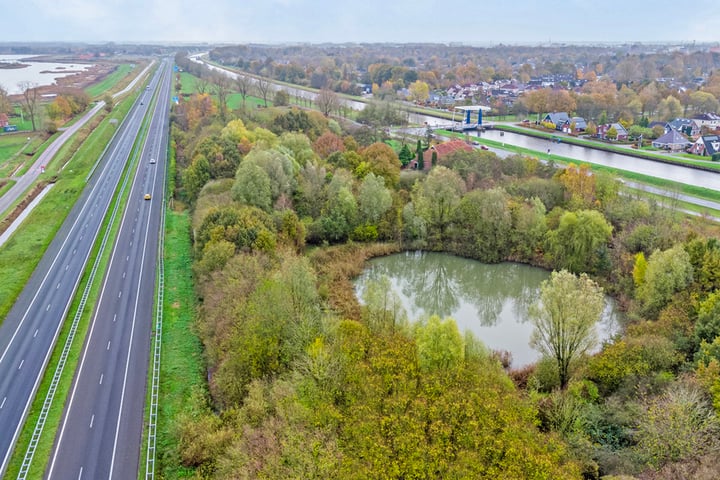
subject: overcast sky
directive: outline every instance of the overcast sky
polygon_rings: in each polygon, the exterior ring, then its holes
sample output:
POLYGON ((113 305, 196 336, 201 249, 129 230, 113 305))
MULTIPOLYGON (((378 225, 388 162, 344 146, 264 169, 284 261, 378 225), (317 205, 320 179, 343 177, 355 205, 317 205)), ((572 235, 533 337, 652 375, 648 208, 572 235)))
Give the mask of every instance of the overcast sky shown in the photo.
POLYGON ((717 0, 696 0, 689 2, 658 0, 647 2, 628 0, 480 0, 461 2, 430 0, 84 0, 17 0, 4 3, 0 13, 0 41, 168 42, 233 42, 237 43, 324 42, 459 42, 474 44, 572 42, 650 42, 677 41, 720 42, 720 5, 717 0))

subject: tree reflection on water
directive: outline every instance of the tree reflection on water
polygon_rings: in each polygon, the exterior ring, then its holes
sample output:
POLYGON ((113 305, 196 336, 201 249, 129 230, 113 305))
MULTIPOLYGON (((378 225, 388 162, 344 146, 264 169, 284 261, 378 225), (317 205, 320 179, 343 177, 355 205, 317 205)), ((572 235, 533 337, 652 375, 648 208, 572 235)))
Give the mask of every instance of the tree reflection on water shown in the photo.
MULTIPOLYGON (((436 314, 442 318, 451 317, 455 319, 461 331, 470 330, 474 336, 492 349, 511 352, 514 366, 526 365, 538 359, 538 354, 528 344, 533 327, 527 320, 528 308, 538 295, 541 282, 550 276, 548 271, 526 265, 509 263, 490 265, 444 253, 407 252, 374 259, 368 262, 368 267, 357 281, 358 298, 363 298, 364 286, 371 282, 383 282, 382 289, 392 289, 387 298, 393 299, 398 296, 411 322, 436 314)), ((608 299, 605 318, 599 327, 600 339, 609 338, 617 329, 617 314, 614 310, 614 303, 608 299)))
POLYGON ((471 305, 476 312, 477 320, 483 327, 495 326, 505 305, 511 306, 513 315, 524 320, 529 306, 537 295, 539 282, 548 276, 547 272, 523 265, 507 263, 496 265, 489 265, 463 258, 445 254, 422 252, 408 252, 370 261, 364 276, 367 280, 376 280, 385 275, 406 299, 410 299, 413 305, 409 310, 411 317, 438 315, 442 318, 454 315, 462 305, 471 305))

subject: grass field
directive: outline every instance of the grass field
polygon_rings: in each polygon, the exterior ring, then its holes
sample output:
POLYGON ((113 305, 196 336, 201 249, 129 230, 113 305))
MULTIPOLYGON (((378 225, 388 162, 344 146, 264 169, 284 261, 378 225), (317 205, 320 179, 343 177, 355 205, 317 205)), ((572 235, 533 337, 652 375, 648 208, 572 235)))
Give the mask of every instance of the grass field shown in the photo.
POLYGON ((26 135, 4 135, 0 137, 0 178, 5 178, 10 176, 20 163, 29 158, 23 153, 28 142, 26 135))
POLYGON ((33 161, 35 156, 40 150, 45 140, 45 135, 37 133, 31 134, 25 132, 5 135, 0 136, 0 178, 7 178, 15 172, 16 175, 23 171, 22 165, 25 164, 29 166, 33 161))
MULTIPOLYGON (((197 77, 187 72, 180 72, 180 79, 182 87, 180 91, 180 95, 190 95, 197 92, 197 77)), ((242 96, 238 93, 233 93, 227 96, 227 105, 229 110, 235 110, 242 107, 242 96)), ((256 108, 259 106, 264 106, 264 101, 260 98, 250 95, 246 97, 245 104, 246 108, 256 108)), ((270 97, 268 100, 268 107, 273 105, 270 97)), ((208 88, 207 94, 208 93, 212 94, 212 88, 208 88)), ((211 95, 216 99, 218 98, 215 95, 211 95)))
MULTIPOLYGON (((14 105, 14 114, 17 116, 13 116, 7 115, 10 117, 9 120, 10 125, 14 125, 18 127, 18 131, 23 131, 28 132, 32 131, 32 123, 28 117, 22 114, 22 108, 18 105, 14 105)), ((41 128, 38 122, 37 129, 41 128)))
POLYGON ((137 65, 131 64, 120 64, 115 70, 115 71, 108 75, 101 81, 85 89, 85 91, 91 98, 97 98, 101 96, 112 89, 129 74, 130 74, 137 65))

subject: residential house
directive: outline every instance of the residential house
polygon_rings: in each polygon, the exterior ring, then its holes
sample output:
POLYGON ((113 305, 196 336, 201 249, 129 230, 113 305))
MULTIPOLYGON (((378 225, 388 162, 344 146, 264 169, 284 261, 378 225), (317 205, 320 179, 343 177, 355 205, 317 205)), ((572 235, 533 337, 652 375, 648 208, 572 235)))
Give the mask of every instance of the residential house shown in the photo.
POLYGON ((700 127, 698 123, 690 119, 684 118, 677 118, 667 123, 666 128, 666 132, 670 130, 670 129, 675 130, 685 135, 690 137, 694 137, 700 134, 700 127))
POLYGON ((702 127, 706 127, 710 130, 715 130, 720 128, 720 115, 713 113, 704 113, 699 115, 694 116, 692 120, 702 129, 702 127))
POLYGON ((542 121, 545 122, 551 122, 556 126, 556 130, 562 130, 566 122, 567 122, 571 119, 566 112, 551 112, 544 117, 542 121))
POLYGON ((716 135, 703 135, 696 140, 692 145, 688 151, 693 154, 705 156, 712 156, 717 153, 720 153, 720 136, 716 135))
POLYGON ((686 137, 675 129, 671 129, 669 132, 652 142, 652 147, 673 151, 683 151, 692 144, 686 137))
MULTIPOLYGON (((438 163, 444 157, 456 151, 473 151, 473 147, 464 141, 460 140, 450 140, 452 141, 442 143, 435 145, 431 145, 429 149, 424 152, 423 156, 424 170, 429 171, 432 167, 432 155, 434 151, 436 153, 438 163)), ((417 159, 413 159, 409 164, 407 168, 414 169, 418 169, 417 159)))
POLYGON ((597 137, 603 139, 607 139, 607 132, 612 128, 616 129, 617 135, 616 140, 620 141, 624 141, 628 140, 629 135, 627 131, 622 124, 618 123, 613 123, 611 124, 607 124, 599 125, 597 129, 597 137))
POLYGON ((584 118, 580 117, 572 117, 571 119, 567 120, 563 126, 562 131, 565 133, 578 133, 583 132, 587 129, 587 124, 584 118), (574 125, 574 129, 572 132, 570 127, 574 125))

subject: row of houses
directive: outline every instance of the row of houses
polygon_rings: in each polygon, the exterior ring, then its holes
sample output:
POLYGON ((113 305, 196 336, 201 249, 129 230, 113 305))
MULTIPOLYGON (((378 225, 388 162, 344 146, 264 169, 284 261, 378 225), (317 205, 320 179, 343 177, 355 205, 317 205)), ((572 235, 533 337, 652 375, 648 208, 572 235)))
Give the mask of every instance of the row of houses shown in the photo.
POLYGON ((720 115, 713 113, 705 113, 696 116, 690 119, 684 118, 677 118, 663 125, 665 130, 665 134, 652 142, 654 147, 672 151, 687 151, 694 154, 704 156, 712 156, 720 152, 720 141, 717 134, 701 134, 704 132, 716 131, 720 129, 720 115), (694 143, 687 138, 694 139, 694 143))
MULTIPOLYGON (((720 115, 712 113, 706 113, 690 119, 678 118, 668 122, 654 122, 648 126, 662 125, 666 133, 652 142, 653 147, 671 151, 687 151, 694 154, 704 156, 711 156, 720 152, 720 137, 716 134, 701 135, 702 130, 720 130, 720 115), (687 137, 694 138, 694 142, 690 141, 687 137)), ((555 125, 556 130, 566 133, 583 133, 587 127, 587 122, 581 117, 571 117, 565 112, 550 112, 543 119, 543 123, 551 123, 555 125)), ((596 138, 607 139, 609 130, 614 129, 616 133, 614 139, 626 142, 629 138, 629 133, 621 123, 610 123, 597 126, 596 138)))
MULTIPOLYGON (((587 123, 585 119, 581 117, 571 117, 565 112, 550 112, 542 119, 543 123, 551 123, 555 125, 556 130, 566 133, 578 134, 586 131, 587 127, 587 123)), ((618 123, 602 124, 597 126, 597 130, 595 135, 599 138, 604 139, 608 138, 608 133, 611 129, 615 129, 616 134, 614 139, 621 141, 625 141, 629 139, 629 134, 622 124, 618 123)))

